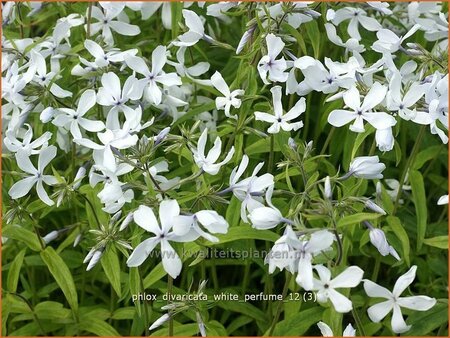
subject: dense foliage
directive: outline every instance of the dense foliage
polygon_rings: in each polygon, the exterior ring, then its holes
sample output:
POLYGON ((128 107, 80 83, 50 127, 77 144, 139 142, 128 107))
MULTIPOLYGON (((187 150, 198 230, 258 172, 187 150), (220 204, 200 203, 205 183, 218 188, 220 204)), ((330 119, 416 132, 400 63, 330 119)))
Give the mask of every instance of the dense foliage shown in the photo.
POLYGON ((448 184, 448 7, 446 3, 244 2, 197 3, 117 2, 4 2, 2 6, 2 335, 109 335, 200 335, 204 336, 253 335, 343 335, 347 336, 448 335, 448 228, 447 224, 448 184))

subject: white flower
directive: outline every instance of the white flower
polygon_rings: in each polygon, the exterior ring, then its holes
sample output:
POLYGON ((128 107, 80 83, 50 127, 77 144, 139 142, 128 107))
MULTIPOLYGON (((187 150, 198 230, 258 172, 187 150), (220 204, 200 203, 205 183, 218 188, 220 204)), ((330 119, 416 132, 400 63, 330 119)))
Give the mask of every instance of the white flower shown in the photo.
POLYGON ((398 37, 395 33, 388 29, 381 29, 377 32, 377 36, 378 40, 372 45, 372 49, 378 52, 383 53, 395 53, 400 48, 403 41, 413 35, 421 26, 416 24, 402 37, 398 37))
POLYGON ((406 324, 401 313, 401 307, 418 311, 426 311, 433 307, 436 303, 436 299, 425 296, 417 296, 399 297, 413 281, 415 277, 417 266, 412 266, 408 272, 401 276, 399 278, 395 284, 392 292, 385 288, 369 280, 364 280, 364 289, 369 297, 383 298, 388 299, 384 301, 371 306, 367 312, 370 319, 374 322, 379 322, 386 317, 389 312, 393 311, 391 322, 391 326, 394 333, 403 333, 409 330, 411 326, 406 324))
POLYGON ((330 232, 326 230, 320 230, 312 234, 308 240, 301 239, 300 245, 298 249, 299 255, 298 267, 297 270, 298 274, 296 278, 296 282, 303 288, 307 291, 313 290, 313 273, 312 260, 314 256, 329 248, 333 244, 334 235, 330 232))
POLYGON ((44 174, 45 167, 56 157, 57 150, 55 146, 50 146, 44 149, 39 154, 37 170, 30 160, 29 155, 20 151, 16 153, 16 161, 20 169, 29 175, 25 178, 15 183, 8 192, 12 199, 16 199, 25 196, 36 183, 36 190, 39 197, 45 204, 52 206, 54 203, 49 197, 43 186, 43 182, 49 185, 54 185, 58 183, 56 177, 44 174))
POLYGON ((161 251, 162 263, 165 271, 173 278, 177 278, 181 271, 182 267, 182 262, 178 255, 169 242, 170 241, 181 241, 172 230, 174 224, 174 220, 180 213, 180 209, 176 200, 163 200, 159 207, 159 217, 161 224, 159 225, 152 209, 146 206, 141 205, 134 213, 134 222, 145 230, 156 235, 145 240, 136 247, 130 256, 127 261, 127 266, 132 267, 140 266, 159 243, 161 246, 161 251))
POLYGON ((328 39, 329 40, 333 43, 337 45, 345 48, 350 51, 354 52, 361 53, 365 51, 365 49, 364 45, 359 44, 359 40, 352 38, 349 39, 344 43, 342 39, 337 35, 335 26, 329 23, 326 23, 325 26, 328 39))
MULTIPOLYGON (((122 20, 129 19, 125 16, 120 16, 124 8, 125 4, 123 3, 113 3, 99 2, 100 6, 102 6, 103 10, 96 6, 93 6, 91 16, 99 21, 90 24, 91 35, 92 33, 94 35, 101 31, 103 39, 107 45, 113 45, 114 41, 111 29, 121 35, 129 36, 133 36, 137 35, 141 32, 139 26, 129 24, 122 20)), ((87 25, 84 26, 87 30, 87 25)))
POLYGON ((449 203, 449 195, 447 194, 442 196, 438 199, 437 205, 444 205, 449 203))
POLYGON ((355 81, 354 68, 356 67, 352 64, 359 64, 354 58, 350 58, 347 64, 343 64, 335 62, 328 58, 325 58, 325 64, 329 70, 328 71, 321 62, 309 56, 304 56, 295 60, 294 65, 297 68, 301 70, 304 76, 304 80, 298 84, 296 91, 298 95, 305 95, 312 91, 312 90, 325 93, 326 94, 335 92, 340 88, 345 88, 347 89, 354 85, 355 81))
POLYGON ((113 172, 116 170, 116 161, 113 153, 111 147, 119 149, 126 149, 136 144, 138 140, 137 135, 131 135, 128 130, 124 130, 120 129, 116 130, 111 130, 107 129, 105 132, 99 133, 97 135, 102 144, 98 144, 87 138, 80 138, 74 139, 74 142, 80 145, 94 150, 94 159, 97 164, 102 166, 113 172))
POLYGON ((91 108, 95 106, 96 102, 96 96, 95 91, 89 89, 84 92, 81 96, 77 106, 76 110, 68 108, 58 108, 58 110, 64 114, 58 114, 52 123, 60 127, 65 127, 70 130, 71 133, 74 138, 81 138, 82 136, 80 129, 80 127, 88 131, 93 132, 97 132, 101 131, 106 128, 102 121, 95 121, 84 118, 84 116, 91 108))
POLYGON ((211 233, 216 233, 225 234, 228 230, 228 224, 226 220, 215 211, 211 210, 201 210, 192 215, 187 216, 185 215, 181 215, 174 218, 173 230, 176 235, 183 238, 186 241, 193 241, 200 237, 207 239, 208 241, 217 243, 220 240, 216 237, 211 235, 202 229, 202 226, 211 233))
POLYGON ((375 133, 375 136, 376 144, 379 150, 384 152, 392 150, 394 146, 395 140, 393 136, 392 128, 390 126, 389 128, 383 129, 377 129, 375 133))
POLYGON ((389 244, 383 231, 383 230, 373 227, 369 222, 365 221, 364 224, 368 227, 369 231, 369 236, 371 243, 375 246, 382 256, 386 256, 390 254, 395 258, 400 261, 400 258, 398 254, 394 248, 390 245, 389 244))
POLYGON ((273 247, 264 259, 264 263, 269 265, 269 273, 273 273, 276 268, 282 269, 286 268, 289 272, 293 273, 297 271, 298 264, 297 263, 298 259, 297 250, 301 244, 293 230, 291 226, 287 225, 285 229, 284 234, 275 242, 273 247))
POLYGON ((205 73, 209 70, 210 66, 209 62, 199 62, 194 65, 188 66, 185 63, 185 54, 187 47, 180 47, 176 53, 176 57, 178 62, 167 60, 167 64, 171 65, 175 67, 177 73, 182 77, 187 77, 199 84, 204 85, 211 86, 211 80, 205 80, 194 78, 201 75, 205 73))
POLYGON ((372 112, 373 108, 382 102, 387 92, 387 88, 379 83, 376 82, 365 97, 363 103, 361 104, 359 90, 355 87, 351 88, 343 94, 343 98, 346 105, 354 111, 338 109, 332 111, 328 117, 328 122, 335 127, 341 127, 353 121, 355 122, 350 126, 350 130, 360 133, 365 132, 364 121, 366 121, 372 125, 375 129, 386 129, 395 125, 396 121, 394 117, 384 112, 372 112))
POLYGON ((277 82, 285 82, 288 77, 288 73, 284 72, 287 68, 287 64, 283 56, 281 59, 276 59, 283 49, 285 45, 283 41, 278 37, 271 33, 266 36, 267 54, 262 57, 258 63, 258 71, 260 76, 262 80, 265 84, 269 84, 270 81, 277 82))
POLYGON ((300 98, 294 106, 285 114, 283 114, 283 109, 281 100, 282 96, 282 88, 279 86, 275 86, 271 88, 273 103, 274 115, 262 112, 255 112, 255 119, 261 121, 272 123, 272 125, 268 128, 267 132, 273 134, 280 132, 280 128, 286 131, 296 130, 300 129, 303 125, 303 121, 297 122, 289 122, 299 117, 306 109, 305 97, 300 98))
POLYGON ((397 111, 400 117, 406 120, 414 119, 416 117, 416 113, 415 109, 411 109, 416 103, 425 93, 424 86, 417 83, 413 83, 410 87, 408 91, 402 96, 401 92, 402 82, 402 75, 397 70, 392 76, 391 81, 390 79, 389 89, 386 96, 387 109, 391 111, 397 111))
MULTIPOLYGON (((319 328, 323 337, 333 337, 335 336, 332 331, 330 327, 325 323, 321 321, 316 324, 319 328)), ((356 331, 351 324, 348 324, 344 331, 342 335, 344 337, 353 337, 356 335, 356 331)))
POLYGON ((142 92, 139 89, 137 84, 138 80, 133 76, 128 77, 122 88, 119 77, 113 72, 103 73, 101 79, 102 87, 100 87, 97 96, 97 102, 101 105, 111 107, 108 113, 106 121, 106 127, 109 129, 120 129, 119 117, 118 113, 123 111, 127 120, 133 119, 136 113, 135 110, 128 106, 127 103, 131 100, 137 100, 142 96, 142 92))
POLYGON ((337 312, 342 313, 348 312, 352 310, 352 302, 346 297, 334 289, 341 288, 347 288, 356 287, 361 282, 364 272, 363 270, 356 266, 351 266, 347 268, 341 273, 333 279, 331 279, 331 273, 329 269, 322 265, 316 265, 315 268, 321 280, 314 279, 314 283, 313 290, 316 291, 317 301, 323 303, 329 299, 337 312))
POLYGON ((184 16, 186 26, 189 28, 188 32, 178 36, 178 40, 173 42, 174 45, 179 46, 191 46, 197 43, 201 39, 209 40, 209 41, 213 40, 211 37, 205 34, 203 24, 199 16, 194 12, 190 10, 184 9, 182 11, 183 18, 184 16))
POLYGON ((28 124, 24 124, 27 128, 26 131, 22 128, 12 129, 8 129, 5 134, 4 143, 8 150, 15 153, 19 151, 23 152, 28 155, 32 155, 37 154, 44 148, 48 147, 48 142, 52 135, 50 132, 45 132, 40 136, 36 140, 32 141, 33 135, 33 128, 28 124), (18 137, 23 139, 20 141, 18 137))
POLYGON ((118 212, 122 208, 125 203, 130 203, 134 198, 134 193, 132 189, 124 189, 125 183, 120 182, 117 180, 113 179, 109 182, 106 182, 103 189, 96 195, 105 206, 101 209, 104 211, 111 214, 118 212))
POLYGON ((271 200, 274 186, 270 185, 266 191, 266 201, 269 207, 259 207, 252 209, 248 217, 251 221, 254 228, 262 230, 267 229, 275 228, 279 223, 284 222, 289 224, 293 224, 293 222, 289 220, 284 218, 280 211, 273 205, 271 200))
POLYGON ((269 229, 273 228, 283 221, 283 216, 279 210, 275 208, 269 207, 260 207, 252 210, 248 217, 252 223, 252 227, 260 230, 269 229))
POLYGON ((209 129, 205 129, 202 133, 198 141, 197 148, 192 149, 194 160, 198 167, 204 171, 212 175, 216 175, 222 166, 230 161, 235 151, 233 146, 228 153, 223 161, 216 163, 216 162, 220 156, 222 143, 220 137, 216 138, 213 146, 205 157, 205 148, 207 140, 208 130, 209 129))
POLYGON ((217 97, 215 101, 216 103, 216 109, 220 110, 224 110, 227 117, 231 117, 237 119, 237 115, 230 115, 231 106, 238 109, 241 105, 241 100, 236 97, 244 94, 244 90, 239 89, 231 92, 230 89, 220 73, 216 71, 211 78, 211 84, 225 96, 223 97, 217 97))
POLYGON ((350 36, 355 39, 361 40, 361 36, 358 28, 360 23, 366 30, 372 31, 377 31, 382 28, 381 24, 375 19, 366 15, 368 14, 363 10, 359 8, 346 7, 336 11, 332 19, 331 20, 334 25, 338 25, 342 22, 346 20, 350 20, 347 30, 350 36))
POLYGON ((115 49, 105 52, 101 46, 92 40, 86 39, 84 45, 86 49, 95 59, 95 65, 100 68, 108 66, 111 62, 115 63, 116 62, 123 62, 128 55, 133 56, 137 54, 138 50, 134 49, 128 50, 124 52, 120 52, 119 50, 115 49))
POLYGON ((379 156, 363 156, 354 158, 350 164, 349 171, 346 175, 350 176, 352 175, 358 178, 373 179, 380 179, 384 177, 381 173, 386 167, 384 164, 379 162, 379 156))
POLYGON ((144 98, 149 102, 156 105, 160 105, 162 98, 162 93, 157 84, 158 83, 168 86, 181 85, 182 83, 180 77, 175 73, 164 73, 163 68, 167 61, 166 48, 165 46, 157 46, 152 53, 152 64, 151 71, 143 59, 139 57, 130 56, 125 59, 126 64, 133 70, 145 77, 139 80, 139 84, 143 91, 144 98))
POLYGON ((36 73, 33 79, 35 82, 44 87, 49 87, 50 92, 55 96, 59 98, 71 97, 72 93, 68 91, 63 89, 53 81, 58 78, 58 77, 54 71, 47 72, 46 62, 43 56, 38 52, 34 48, 31 51, 30 69, 34 69, 36 73))
POLYGON ((259 177, 257 175, 265 162, 261 162, 255 167, 251 176, 239 181, 239 180, 248 166, 249 160, 248 155, 244 155, 239 166, 234 168, 230 176, 229 184, 229 188, 222 192, 226 192, 231 190, 236 197, 242 202, 241 207, 241 217, 244 222, 248 222, 247 215, 247 209, 250 213, 255 209, 264 207, 263 200, 264 191, 274 184, 274 178, 272 174, 268 173, 264 174, 259 177))

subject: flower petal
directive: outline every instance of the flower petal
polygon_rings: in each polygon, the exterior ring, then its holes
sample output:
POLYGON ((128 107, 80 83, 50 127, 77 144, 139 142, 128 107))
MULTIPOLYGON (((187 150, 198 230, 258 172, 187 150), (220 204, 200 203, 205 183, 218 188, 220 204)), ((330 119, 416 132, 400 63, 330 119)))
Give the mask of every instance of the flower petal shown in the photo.
POLYGON ((150 238, 145 240, 137 246, 129 257, 127 261, 127 266, 130 267, 136 267, 141 265, 146 259, 158 243, 158 241, 154 238, 150 238))
POLYGON ((154 214, 153 210, 149 207, 142 205, 133 213, 133 218, 136 224, 137 224, 142 228, 147 231, 153 233, 157 235, 161 233, 161 230, 158 224, 158 222, 154 214))
POLYGON ((417 267, 415 265, 410 268, 410 270, 403 275, 399 277, 394 286, 392 294, 396 297, 399 297, 408 286, 412 283, 415 278, 417 267))

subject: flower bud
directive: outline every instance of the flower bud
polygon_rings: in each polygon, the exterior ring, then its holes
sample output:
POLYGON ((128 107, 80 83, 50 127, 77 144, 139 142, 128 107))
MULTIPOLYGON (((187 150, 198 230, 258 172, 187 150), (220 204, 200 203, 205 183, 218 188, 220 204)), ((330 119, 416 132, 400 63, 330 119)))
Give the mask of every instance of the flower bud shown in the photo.
POLYGON ((99 250, 95 250, 92 255, 91 260, 90 258, 89 263, 86 269, 86 271, 90 271, 99 261, 103 253, 103 251, 99 250))
POLYGON ((169 313, 168 315, 167 313, 157 319, 149 328, 149 330, 152 330, 160 326, 170 319, 169 313))
POLYGON ((367 199, 365 203, 365 207, 375 212, 379 213, 383 215, 386 215, 386 212, 379 206, 375 203, 369 199, 367 199))
POLYGON ((254 228, 259 229, 269 229, 273 228, 283 221, 283 217, 278 209, 267 207, 261 207, 253 210, 248 217, 251 221, 254 228))
POLYGON ((330 181, 330 177, 328 175, 325 179, 324 188, 324 194, 326 199, 331 200, 332 198, 332 190, 330 181))
POLYGON ((133 214, 132 212, 128 214, 123 221, 120 226, 119 231, 122 231, 127 228, 129 224, 133 221, 133 214))
POLYGON ((382 256, 385 256, 390 254, 395 258, 400 261, 400 258, 398 254, 393 247, 388 244, 385 234, 381 229, 375 228, 372 227, 369 231, 369 235, 371 243, 375 246, 382 256))
POLYGON ((47 244, 54 240, 58 237, 59 233, 59 232, 55 230, 53 231, 52 231, 45 236, 43 238, 44 243, 47 244))

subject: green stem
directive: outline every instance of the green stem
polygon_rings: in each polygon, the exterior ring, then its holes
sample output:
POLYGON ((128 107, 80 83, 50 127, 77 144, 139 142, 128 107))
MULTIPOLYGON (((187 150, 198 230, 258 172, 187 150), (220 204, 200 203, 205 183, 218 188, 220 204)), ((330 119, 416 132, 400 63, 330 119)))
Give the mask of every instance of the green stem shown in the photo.
MULTIPOLYGON (((168 304, 169 304, 171 296, 173 292, 173 279, 169 274, 168 279, 168 292, 167 290, 168 296, 168 300, 169 298, 168 304)), ((170 314, 169 323, 169 331, 168 335, 171 336, 173 336, 173 319, 171 314, 172 310, 169 310, 169 316, 170 314)))
POLYGON ((282 293, 282 295, 283 301, 280 301, 278 304, 277 309, 270 328, 268 335, 271 336, 272 336, 274 330, 280 316, 283 303, 288 291, 290 282, 292 278, 292 273, 291 275, 290 272, 286 278, 282 293))
POLYGON ((413 162, 420 146, 421 141, 424 135, 426 127, 424 124, 420 129, 419 133, 417 137, 412 150, 402 173, 401 177, 399 181, 399 187, 395 201, 392 215, 396 215, 395 214, 397 210, 400 198, 402 192, 402 188, 405 182, 406 176, 408 172, 409 168, 413 162))
POLYGON ((361 336, 366 336, 362 323, 356 310, 354 309, 352 309, 352 313, 353 317, 355 320, 356 325, 358 330, 358 335, 361 336))
POLYGON ((323 155, 325 152, 333 136, 334 130, 335 132, 335 127, 332 127, 330 131, 320 152, 320 155, 323 155))
MULTIPOLYGON (((148 336, 149 336, 149 317, 148 304, 146 300, 144 300, 144 314, 145 318, 144 319, 145 331, 145 335, 148 336)), ((140 285, 142 293, 143 294, 145 293, 144 280, 143 282, 142 274, 139 268, 138 269, 139 278, 140 282, 140 285)))
POLYGON ((86 33, 86 38, 88 39, 90 37, 91 29, 91 22, 92 12, 93 2, 91 1, 88 6, 87 20, 86 33))
POLYGON ((271 134, 270 139, 270 151, 269 155, 268 170, 271 174, 273 172, 274 158, 274 134, 271 134))

